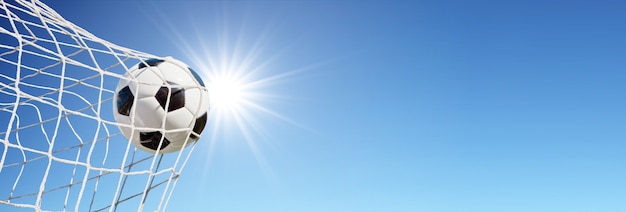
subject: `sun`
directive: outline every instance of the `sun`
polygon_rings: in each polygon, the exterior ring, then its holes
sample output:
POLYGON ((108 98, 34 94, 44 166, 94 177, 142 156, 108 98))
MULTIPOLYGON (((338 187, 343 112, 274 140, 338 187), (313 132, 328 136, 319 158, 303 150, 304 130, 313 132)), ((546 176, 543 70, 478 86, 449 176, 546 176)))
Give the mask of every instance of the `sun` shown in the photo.
POLYGON ((230 75, 223 74, 214 77, 208 87, 212 109, 217 111, 230 110, 234 110, 242 104, 245 99, 244 83, 242 80, 230 75))
MULTIPOLYGON (((252 48, 239 43, 233 43, 224 41, 211 45, 200 42, 194 45, 186 44, 184 49, 187 53, 194 70, 199 70, 199 75, 205 80, 209 95, 209 119, 208 126, 210 145, 215 145, 216 141, 232 143, 242 141, 248 145, 260 162, 264 160, 255 142, 261 134, 265 134, 265 130, 260 117, 272 117, 289 120, 263 103, 279 101, 272 91, 276 89, 276 84, 298 71, 289 70, 276 73, 276 68, 271 65, 272 58, 264 57, 268 55, 262 48, 252 48), (232 139, 238 137, 237 141, 232 139)), ((259 46, 263 46, 263 41, 259 41, 259 46)), ((210 146, 209 151, 215 149, 210 146)))

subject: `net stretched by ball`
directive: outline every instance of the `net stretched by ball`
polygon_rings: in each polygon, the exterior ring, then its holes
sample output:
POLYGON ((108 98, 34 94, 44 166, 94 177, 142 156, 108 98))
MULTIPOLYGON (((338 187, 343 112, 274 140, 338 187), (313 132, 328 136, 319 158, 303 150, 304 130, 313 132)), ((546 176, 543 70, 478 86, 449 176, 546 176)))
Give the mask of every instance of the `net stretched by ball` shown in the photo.
POLYGON ((139 210, 161 211, 166 209, 177 181, 193 149, 193 145, 176 152, 165 154, 155 154, 136 149, 120 131, 120 126, 140 130, 131 125, 122 125, 114 120, 115 89, 120 79, 133 80, 126 75, 132 67, 151 58, 164 59, 157 56, 118 46, 101 39, 72 23, 38 0, 0 0, 0 183, 0 211, 24 209, 28 211, 131 211, 139 210))

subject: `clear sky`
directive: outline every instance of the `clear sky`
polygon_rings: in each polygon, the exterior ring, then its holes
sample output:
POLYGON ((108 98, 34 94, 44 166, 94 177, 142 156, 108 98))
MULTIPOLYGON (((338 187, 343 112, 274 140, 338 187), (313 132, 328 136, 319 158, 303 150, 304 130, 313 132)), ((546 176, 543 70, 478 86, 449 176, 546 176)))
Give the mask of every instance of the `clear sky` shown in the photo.
POLYGON ((250 73, 244 80, 250 85, 244 89, 238 106, 240 116, 234 116, 226 110, 210 114, 208 125, 181 177, 168 207, 172 211, 471 211, 626 211, 626 59, 626 3, 619 1, 372 1, 353 0, 241 1, 51 1, 47 3, 67 19, 112 43, 160 56, 172 56, 188 63, 205 77, 224 72, 250 73))

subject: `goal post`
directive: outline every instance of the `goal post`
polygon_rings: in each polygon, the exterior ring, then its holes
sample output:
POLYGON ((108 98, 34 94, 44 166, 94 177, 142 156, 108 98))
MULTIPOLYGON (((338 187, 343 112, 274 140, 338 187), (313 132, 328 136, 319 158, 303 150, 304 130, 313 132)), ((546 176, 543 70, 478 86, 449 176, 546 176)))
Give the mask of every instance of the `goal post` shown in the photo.
POLYGON ((117 83, 132 66, 150 58, 162 58, 156 56, 115 45, 97 37, 72 23, 38 0, 0 0, 0 211, 23 209, 30 211, 122 211, 137 210, 160 211, 165 210, 181 173, 195 145, 177 152, 166 154, 150 154, 137 149, 120 133, 119 125, 113 118, 113 97, 117 83))

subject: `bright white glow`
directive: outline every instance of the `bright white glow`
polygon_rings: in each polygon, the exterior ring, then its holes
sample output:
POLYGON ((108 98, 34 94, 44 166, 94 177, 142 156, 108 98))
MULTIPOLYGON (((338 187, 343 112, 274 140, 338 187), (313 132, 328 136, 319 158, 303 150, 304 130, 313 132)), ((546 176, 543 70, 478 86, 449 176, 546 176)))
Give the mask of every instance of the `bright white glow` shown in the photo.
POLYGON ((243 83, 231 76, 225 75, 220 76, 216 76, 211 82, 209 86, 209 92, 213 109, 220 111, 223 110, 233 110, 237 107, 243 102, 244 98, 243 83))

